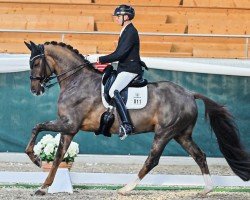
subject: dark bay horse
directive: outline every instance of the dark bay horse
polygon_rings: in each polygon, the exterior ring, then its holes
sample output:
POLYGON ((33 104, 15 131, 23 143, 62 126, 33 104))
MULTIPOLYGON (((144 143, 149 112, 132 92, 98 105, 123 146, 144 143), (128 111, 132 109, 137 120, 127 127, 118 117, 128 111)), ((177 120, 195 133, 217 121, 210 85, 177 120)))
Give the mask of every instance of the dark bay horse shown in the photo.
MULTIPOLYGON (((206 117, 208 117, 212 128, 217 138, 219 147, 227 162, 236 175, 245 181, 250 180, 250 156, 244 149, 241 144, 238 134, 238 130, 235 124, 232 116, 225 107, 200 94, 189 91, 171 82, 167 81, 163 82, 148 83, 149 95, 149 101, 145 108, 138 110, 130 110, 131 119, 135 127, 135 134, 154 131, 155 133, 150 153, 138 175, 138 178, 117 191, 121 194, 125 194, 134 189, 139 182, 157 165, 164 149, 168 142, 172 139, 176 140, 193 158, 199 166, 203 175, 205 183, 203 194, 210 192, 213 188, 212 182, 206 160, 206 155, 196 144, 192 138, 192 132, 196 122, 198 113, 195 99, 200 99, 204 101, 206 117)), ((33 128, 31 138, 25 151, 33 163, 40 167, 41 163, 40 158, 35 156, 33 150, 38 133, 42 131, 52 131, 61 133, 61 137, 55 160, 47 178, 36 194, 41 195, 45 194, 48 188, 52 183, 59 165, 63 158, 73 138, 80 130, 94 132, 99 128, 100 118, 101 114, 106 110, 102 103, 101 96, 101 83, 102 75, 77 51, 70 46, 63 43, 51 42, 47 42, 41 45, 37 45, 32 42, 25 45, 31 50, 30 65, 31 93, 38 95, 44 93, 44 85, 54 73, 60 86, 60 93, 58 101, 58 119, 38 124, 33 128)), ((115 111, 115 121, 111 129, 111 133, 114 134, 118 132, 119 124, 117 113, 115 111)))

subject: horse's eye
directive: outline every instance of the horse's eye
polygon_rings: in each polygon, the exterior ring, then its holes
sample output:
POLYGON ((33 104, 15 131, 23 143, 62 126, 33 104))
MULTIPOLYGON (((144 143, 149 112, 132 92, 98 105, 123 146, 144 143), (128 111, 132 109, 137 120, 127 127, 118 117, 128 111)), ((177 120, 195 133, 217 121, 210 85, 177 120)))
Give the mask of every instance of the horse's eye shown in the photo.
POLYGON ((40 64, 38 63, 36 63, 35 62, 34 67, 36 67, 40 64))

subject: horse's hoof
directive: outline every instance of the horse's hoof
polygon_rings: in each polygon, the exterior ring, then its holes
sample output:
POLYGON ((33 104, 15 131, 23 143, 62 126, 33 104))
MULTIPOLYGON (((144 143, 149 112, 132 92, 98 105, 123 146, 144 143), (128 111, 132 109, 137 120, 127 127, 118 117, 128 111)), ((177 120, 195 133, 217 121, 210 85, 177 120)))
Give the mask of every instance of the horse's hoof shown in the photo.
POLYGON ((39 157, 35 155, 34 156, 34 152, 26 152, 26 153, 29 157, 32 162, 36 165, 41 168, 41 164, 42 164, 40 157, 39 157))
POLYGON ((36 157, 34 161, 34 164, 38 166, 40 169, 42 165, 42 163, 40 157, 36 157))
POLYGON ((125 196, 127 193, 123 191, 119 190, 117 191, 119 195, 121 195, 125 196))
POLYGON ((117 191, 118 193, 119 194, 124 196, 128 194, 130 192, 128 191, 123 187, 124 188, 122 188, 117 191))
POLYGON ((47 188, 39 188, 39 189, 35 191, 35 195, 42 196, 46 194, 48 190, 48 186, 47 188))
POLYGON ((138 177, 136 180, 126 185, 118 190, 118 194, 123 195, 128 195, 137 185, 140 181, 140 180, 138 177))
POLYGON ((42 196, 46 194, 46 190, 44 189, 37 189, 39 190, 35 191, 35 195, 40 196, 42 196))
POLYGON ((207 196, 207 194, 203 192, 199 192, 196 196, 198 198, 206 198, 207 196))
POLYGON ((202 198, 206 198, 208 193, 212 191, 212 189, 204 189, 203 191, 198 193, 197 196, 198 197, 202 198))

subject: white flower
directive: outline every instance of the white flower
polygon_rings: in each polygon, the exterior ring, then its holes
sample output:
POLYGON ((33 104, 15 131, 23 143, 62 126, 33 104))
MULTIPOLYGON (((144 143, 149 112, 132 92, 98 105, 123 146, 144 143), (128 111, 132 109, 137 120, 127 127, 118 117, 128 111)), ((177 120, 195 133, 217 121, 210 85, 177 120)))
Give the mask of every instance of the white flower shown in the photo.
POLYGON ((67 151, 64 156, 64 158, 68 157, 69 156, 68 151, 67 151))
POLYGON ((59 132, 55 137, 54 139, 56 144, 59 145, 61 134, 59 132))
MULTIPOLYGON (((58 133, 54 138, 53 136, 48 134, 43 137, 40 142, 36 143, 38 144, 34 146, 34 151, 35 155, 40 156, 41 156, 42 160, 45 161, 51 161, 51 159, 54 159, 56 153, 58 148, 61 136, 60 132, 59 134, 58 133)), ((67 151, 64 156, 64 160, 67 162, 72 162, 79 152, 79 145, 75 142, 72 141, 67 151)))
POLYGON ((40 142, 41 142, 42 146, 44 147, 49 143, 53 143, 54 141, 54 139, 52 135, 47 134, 44 136, 43 137, 40 142))
POLYGON ((37 145, 34 146, 34 151, 35 155, 39 156, 42 151, 43 146, 42 146, 41 142, 38 142, 37 145))
POLYGON ((67 152, 69 157, 75 157, 79 152, 79 145, 76 143, 75 142, 71 142, 70 146, 69 147, 67 152))
POLYGON ((55 148, 55 145, 53 143, 49 143, 49 145, 48 143, 44 149, 44 153, 47 155, 49 155, 53 153, 55 148))

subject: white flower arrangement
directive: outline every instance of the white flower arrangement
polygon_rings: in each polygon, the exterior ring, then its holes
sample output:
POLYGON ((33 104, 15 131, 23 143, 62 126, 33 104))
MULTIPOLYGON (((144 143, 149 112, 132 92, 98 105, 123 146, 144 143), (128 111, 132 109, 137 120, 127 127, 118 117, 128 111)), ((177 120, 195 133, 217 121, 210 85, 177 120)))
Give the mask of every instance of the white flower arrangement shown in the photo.
MULTIPOLYGON (((54 137, 51 135, 48 134, 44 136, 43 137, 34 147, 34 154, 40 157, 42 161, 46 161, 49 162, 54 160, 59 145, 60 139, 60 134, 58 134, 54 137)), ((64 161, 68 163, 70 162, 74 162, 75 157, 76 157, 79 152, 79 144, 76 144, 78 143, 72 141, 64 157, 63 161, 64 161)))

